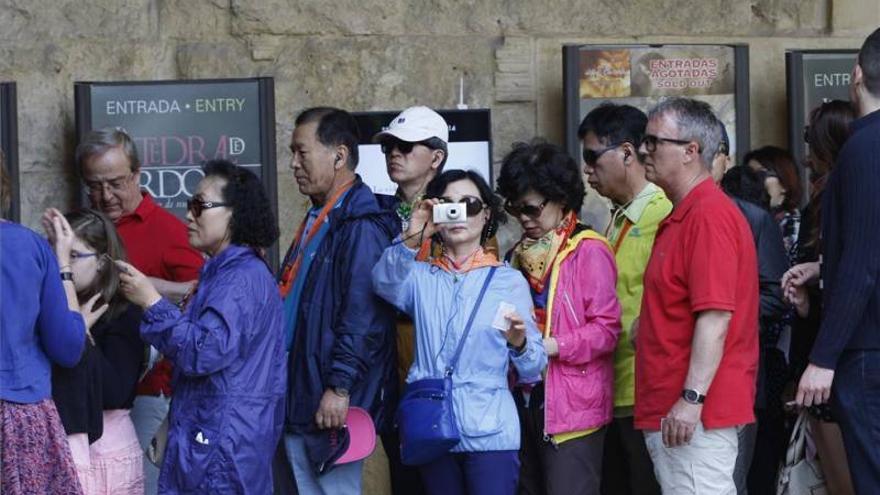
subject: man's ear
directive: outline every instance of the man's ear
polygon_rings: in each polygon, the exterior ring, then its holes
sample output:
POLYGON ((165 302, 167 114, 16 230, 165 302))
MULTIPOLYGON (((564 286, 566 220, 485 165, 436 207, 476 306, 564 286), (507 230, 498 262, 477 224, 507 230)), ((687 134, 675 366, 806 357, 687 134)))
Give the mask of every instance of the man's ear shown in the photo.
POLYGON ((438 169, 445 158, 446 154, 443 150, 438 149, 436 150, 432 150, 432 158, 431 167, 434 171, 438 169))
POLYGON ((343 145, 337 146, 335 151, 336 155, 334 159, 334 169, 339 170, 343 167, 347 166, 349 151, 347 147, 343 145))

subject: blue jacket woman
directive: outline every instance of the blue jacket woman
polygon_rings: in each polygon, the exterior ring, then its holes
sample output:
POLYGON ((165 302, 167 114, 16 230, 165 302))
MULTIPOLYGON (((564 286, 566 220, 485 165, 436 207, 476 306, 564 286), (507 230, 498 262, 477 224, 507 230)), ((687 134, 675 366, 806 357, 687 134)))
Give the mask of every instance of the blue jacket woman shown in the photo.
POLYGON ((408 384, 427 378, 440 378, 452 360, 485 281, 495 266, 494 275, 477 310, 452 377, 455 418, 462 439, 450 452, 419 467, 428 494, 448 494, 512 495, 516 489, 519 463, 520 427, 513 398, 508 387, 507 374, 511 362, 521 375, 538 376, 546 364, 546 356, 532 316, 532 303, 527 282, 518 271, 501 264, 494 253, 483 249, 483 245, 497 227, 500 211, 500 202, 480 175, 471 171, 453 170, 439 175, 428 184, 426 198, 414 213, 402 241, 386 249, 373 271, 373 287, 376 293, 413 319, 416 338, 415 357, 406 380, 408 384), (455 203, 467 213, 464 221, 433 224, 432 209, 441 203, 455 203), (424 238, 436 234, 443 246, 442 255, 427 262, 416 261, 416 249, 424 238))
POLYGON ((271 462, 282 430, 286 367, 280 297, 271 272, 257 250, 275 241, 278 231, 259 180, 248 171, 224 161, 210 161, 205 167, 205 175, 188 207, 190 245, 212 256, 202 268, 199 284, 183 312, 159 295, 146 278, 129 265, 118 262, 128 273, 121 274, 123 292, 133 302, 145 308, 140 335, 173 362, 175 371, 175 392, 170 408, 168 441, 159 480, 159 491, 164 494, 215 493, 266 494, 272 491, 271 462))

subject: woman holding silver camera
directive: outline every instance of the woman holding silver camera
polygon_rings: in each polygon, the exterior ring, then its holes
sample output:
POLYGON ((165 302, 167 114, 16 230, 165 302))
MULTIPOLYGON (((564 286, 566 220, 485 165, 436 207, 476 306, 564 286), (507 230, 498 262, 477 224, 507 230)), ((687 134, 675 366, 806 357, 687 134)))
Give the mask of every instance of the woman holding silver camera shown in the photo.
MULTIPOLYGON (((495 254, 484 249, 485 241, 492 236, 501 220, 500 202, 480 175, 471 171, 452 170, 439 175, 428 184, 425 198, 414 213, 402 241, 388 248, 373 271, 373 286, 378 295, 412 317, 415 323, 416 345, 415 359, 406 379, 408 386, 420 380, 441 377, 454 359, 461 340, 466 339, 452 375, 452 399, 456 423, 461 439, 448 453, 419 466, 428 494, 513 494, 516 489, 519 465, 520 430, 515 406, 508 387, 507 375, 510 362, 523 375, 538 376, 547 361, 532 315, 532 305, 527 283, 519 272, 501 264, 495 254), (435 235, 442 245, 443 255, 426 262, 416 261, 416 252, 422 240, 435 235), (461 212, 451 210, 463 208, 467 219, 457 218, 461 212), (474 320, 466 333, 472 310, 474 320)), ((408 442, 404 433, 402 443, 408 442)))
POLYGON ((520 493, 551 494, 599 494, 605 429, 612 417, 614 366, 613 355, 621 329, 621 311, 616 292, 616 268, 612 250, 605 238, 579 222, 577 216, 586 193, 578 165, 561 148, 542 142, 530 144, 517 144, 504 159, 498 181, 498 190, 506 199, 505 210, 522 225, 523 236, 508 255, 513 266, 519 269, 528 280, 548 360, 546 377, 519 375, 514 393, 524 432, 521 459, 520 493))

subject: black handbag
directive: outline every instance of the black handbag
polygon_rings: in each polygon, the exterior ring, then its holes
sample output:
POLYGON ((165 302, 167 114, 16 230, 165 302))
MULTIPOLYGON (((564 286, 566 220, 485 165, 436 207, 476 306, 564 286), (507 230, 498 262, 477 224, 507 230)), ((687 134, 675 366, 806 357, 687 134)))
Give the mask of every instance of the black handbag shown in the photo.
POLYGON ((406 465, 414 466, 426 464, 445 454, 460 442, 460 434, 456 423, 452 395, 452 375, 484 295, 497 267, 491 267, 466 326, 453 358, 448 365, 442 378, 431 378, 419 380, 408 384, 398 408, 397 417, 401 442, 401 462, 406 465))

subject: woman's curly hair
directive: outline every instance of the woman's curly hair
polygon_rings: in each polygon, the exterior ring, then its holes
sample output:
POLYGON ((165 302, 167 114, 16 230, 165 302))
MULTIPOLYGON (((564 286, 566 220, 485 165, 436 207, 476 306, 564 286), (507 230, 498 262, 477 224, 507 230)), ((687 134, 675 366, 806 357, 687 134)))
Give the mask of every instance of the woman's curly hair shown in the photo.
POLYGON ((509 202, 514 202, 532 189, 546 199, 563 205, 566 210, 580 212, 586 193, 581 171, 574 159, 559 147, 541 140, 534 140, 529 143, 518 142, 514 144, 512 150, 504 157, 497 183, 497 192, 509 202))
POLYGON ((222 189, 223 201, 231 205, 232 215, 229 227, 231 235, 231 243, 258 248, 266 248, 272 245, 279 237, 279 228, 268 197, 260 181, 254 173, 227 160, 210 160, 202 167, 206 177, 216 177, 224 179, 226 183, 222 189))

